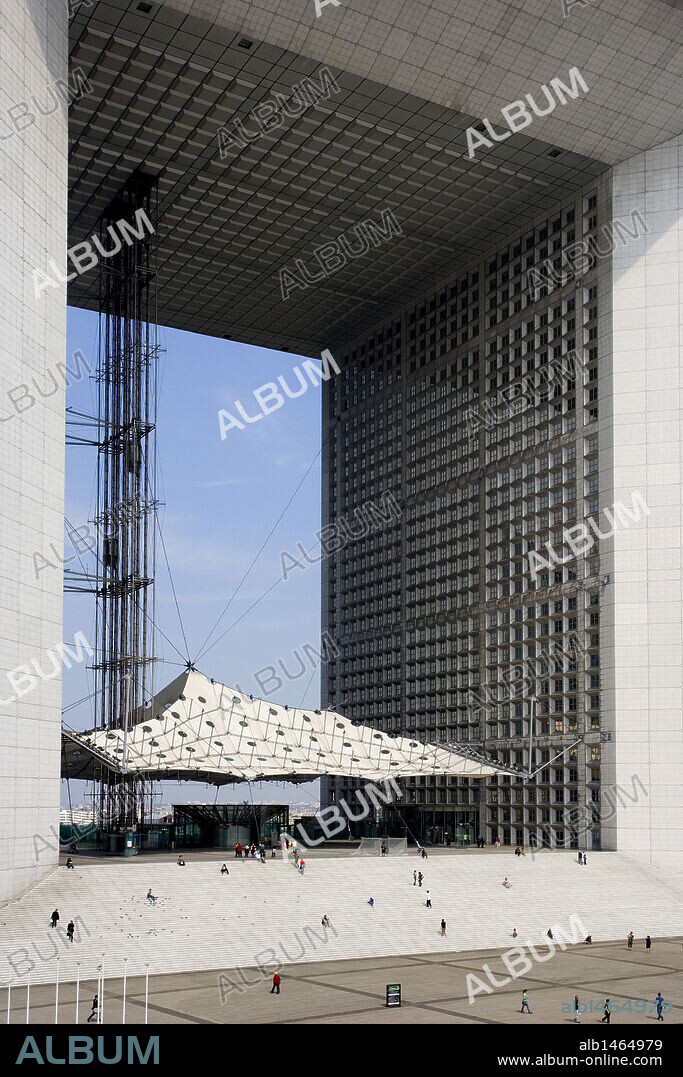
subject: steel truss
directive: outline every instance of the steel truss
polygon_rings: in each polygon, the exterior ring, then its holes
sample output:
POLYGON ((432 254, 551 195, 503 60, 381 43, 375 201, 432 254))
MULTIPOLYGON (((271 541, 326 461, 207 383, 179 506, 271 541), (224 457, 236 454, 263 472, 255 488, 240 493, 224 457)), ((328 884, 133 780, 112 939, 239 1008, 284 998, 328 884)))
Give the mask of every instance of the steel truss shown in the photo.
MULTIPOLYGON (((98 552, 95 585, 97 599, 95 676, 97 728, 127 730, 152 696, 155 544, 157 371, 159 349, 156 324, 157 196, 155 179, 136 172, 104 213, 99 228, 103 248, 112 249, 113 226, 122 220, 134 224, 138 210, 144 210, 154 232, 121 244, 119 252, 99 262, 99 298, 98 409, 97 542, 98 552)), ((102 826, 111 832, 144 823, 145 788, 141 778, 127 775, 125 737, 121 758, 123 775, 116 775, 103 768, 96 792, 97 809, 102 826)))

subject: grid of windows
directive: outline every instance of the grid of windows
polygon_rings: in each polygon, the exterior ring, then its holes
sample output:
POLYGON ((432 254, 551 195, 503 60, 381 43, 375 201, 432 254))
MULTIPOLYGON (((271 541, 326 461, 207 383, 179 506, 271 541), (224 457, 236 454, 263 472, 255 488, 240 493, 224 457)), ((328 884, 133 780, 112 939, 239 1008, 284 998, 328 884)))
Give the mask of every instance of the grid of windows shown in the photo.
MULTIPOLYGON (((582 811, 590 803, 589 844, 599 848, 599 759, 587 745, 600 734, 600 604, 598 408, 598 305, 595 267, 560 284, 564 248, 597 229, 599 213, 596 194, 589 190, 364 340, 355 343, 341 358, 341 373, 325 386, 324 427, 326 520, 347 519, 390 494, 401 504, 401 513, 351 538, 323 564, 325 628, 339 644, 341 654, 324 669, 323 699, 357 720, 436 741, 478 744, 504 763, 525 765, 530 694, 537 696, 535 767, 543 767, 536 781, 523 784, 512 775, 471 784, 436 777, 406 781, 406 804, 422 805, 434 820, 439 810, 475 808, 466 817, 486 838, 522 843, 584 844, 582 811), (550 259, 558 281, 530 290, 527 273, 550 259), (584 532, 588 538, 570 545, 566 537, 584 532)), ((339 795, 340 780, 327 783, 339 795)))

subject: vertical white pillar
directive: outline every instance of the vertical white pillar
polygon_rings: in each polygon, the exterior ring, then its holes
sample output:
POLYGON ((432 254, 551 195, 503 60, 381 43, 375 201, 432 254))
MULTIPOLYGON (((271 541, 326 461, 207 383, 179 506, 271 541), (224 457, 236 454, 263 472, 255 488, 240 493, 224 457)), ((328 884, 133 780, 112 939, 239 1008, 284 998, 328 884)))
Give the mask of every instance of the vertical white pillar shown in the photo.
POLYGON ((601 608, 603 725, 613 731, 614 743, 604 748, 609 767, 603 767, 603 781, 614 787, 616 803, 614 818, 603 826, 603 845, 668 868, 683 863, 683 734, 680 721, 683 708, 683 574, 682 487, 683 469, 681 288, 683 248, 683 139, 678 137, 616 166, 612 173, 613 218, 635 233, 639 213, 648 231, 643 237, 617 239, 611 267, 612 313, 603 327, 605 363, 600 384, 601 507, 620 501, 632 512, 633 491, 640 491, 649 511, 619 527, 612 540, 601 544, 601 570, 611 578, 605 586, 601 608))
POLYGON ((34 270, 48 272, 51 258, 64 273, 66 244, 67 173, 67 104, 54 85, 67 77, 67 4, 52 0, 4 0, 0 26, 0 198, 3 208, 3 241, 0 253, 4 298, 0 315, 0 630, 0 904, 32 887, 57 861, 60 754, 61 675, 43 682, 29 676, 13 685, 6 674, 35 660, 48 670, 47 650, 62 640, 62 568, 50 566, 37 573, 35 555, 49 555, 51 542, 61 554, 63 547, 64 425, 64 375, 56 365, 65 361, 66 287, 60 283, 35 294, 34 270))

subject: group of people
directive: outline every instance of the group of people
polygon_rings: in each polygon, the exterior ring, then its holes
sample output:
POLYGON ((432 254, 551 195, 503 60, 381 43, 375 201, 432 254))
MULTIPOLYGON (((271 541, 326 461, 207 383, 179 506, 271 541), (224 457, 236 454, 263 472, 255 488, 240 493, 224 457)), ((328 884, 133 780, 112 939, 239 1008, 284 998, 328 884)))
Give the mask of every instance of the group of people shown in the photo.
POLYGON ((587 864, 587 856, 585 852, 579 851, 577 855, 577 860, 578 864, 586 866, 587 864))
POLYGON ((523 846, 517 846, 515 849, 515 856, 517 857, 521 856, 525 856, 525 847, 523 846))
MULTIPOLYGON (((573 1002, 573 1007, 574 1015, 573 1019, 574 1023, 580 1023, 580 1016, 582 1009, 586 1011, 586 1006, 582 1006, 579 995, 575 994, 573 1002)), ((664 999, 660 990, 654 1001, 655 1003, 658 1021, 663 1021, 663 1011, 664 999)), ((611 1001, 609 998, 604 1001, 603 1016, 600 1023, 611 1023, 612 1010, 610 1005, 611 1001)))
MULTIPOLYGON (((260 842, 258 849, 255 843, 243 846, 239 841, 235 845, 235 858, 257 860, 265 864, 265 859, 266 848, 264 842, 260 842)), ((271 858, 276 858, 276 846, 274 843, 271 848, 271 858)))
MULTIPOLYGON (((627 949, 632 950, 635 937, 634 936, 633 932, 629 932, 627 939, 627 949)), ((648 934, 645 939, 645 949, 647 953, 649 953, 653 944, 651 938, 648 934)))
POLYGON ((413 885, 417 885, 421 888, 423 880, 424 877, 422 873, 415 870, 413 872, 413 885))
MULTIPOLYGON (((67 925, 66 932, 67 939, 72 943, 74 942, 75 924, 72 918, 67 925)), ((59 910, 55 908, 51 915, 50 920, 51 928, 56 928, 60 918, 59 910)))

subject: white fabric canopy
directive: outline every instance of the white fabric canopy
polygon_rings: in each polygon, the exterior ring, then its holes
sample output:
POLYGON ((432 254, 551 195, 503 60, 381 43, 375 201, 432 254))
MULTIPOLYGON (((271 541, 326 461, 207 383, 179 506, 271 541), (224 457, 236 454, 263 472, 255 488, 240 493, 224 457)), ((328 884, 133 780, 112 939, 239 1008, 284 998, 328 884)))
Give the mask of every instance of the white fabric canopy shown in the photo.
POLYGON ((199 672, 189 671, 179 677, 153 699, 153 703, 125 734, 123 729, 101 730, 79 733, 65 730, 66 777, 83 777, 97 759, 109 769, 161 779, 178 775, 191 779, 215 782, 265 780, 311 780, 317 777, 339 775, 369 780, 432 774, 483 777, 505 770, 468 752, 464 745, 460 752, 400 736, 395 737, 367 726, 355 725, 336 712, 289 708, 262 700, 252 700, 237 690, 212 682, 199 672))

